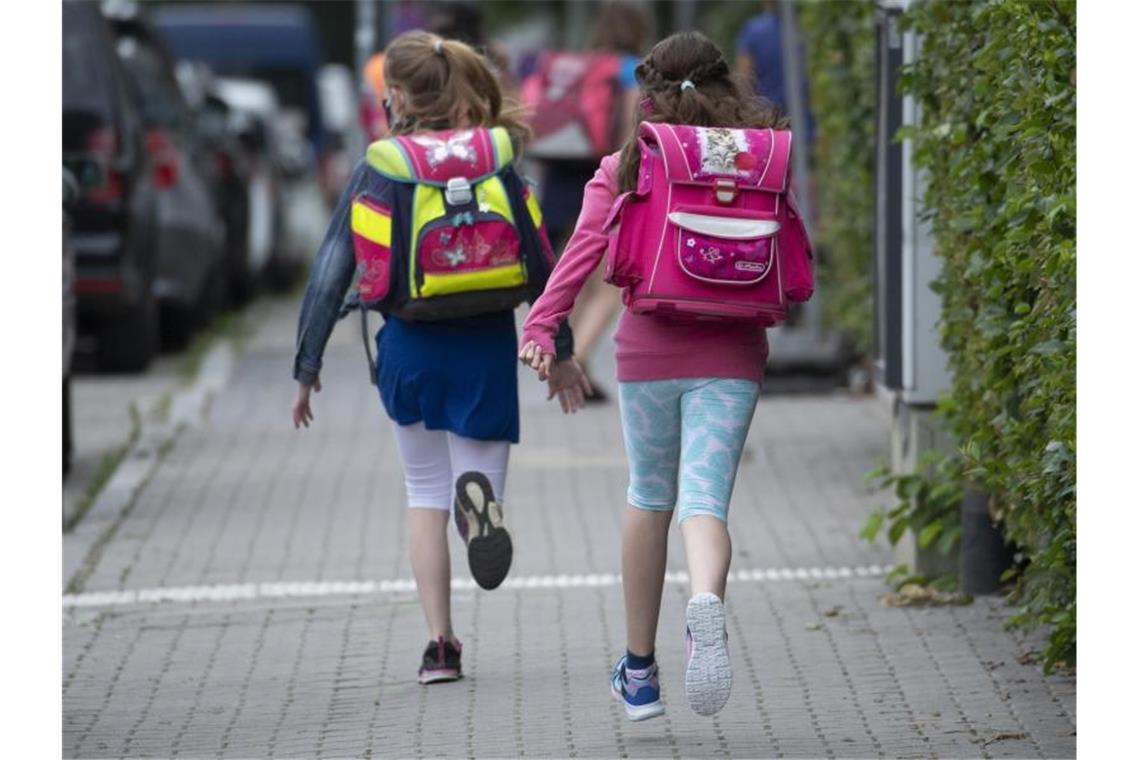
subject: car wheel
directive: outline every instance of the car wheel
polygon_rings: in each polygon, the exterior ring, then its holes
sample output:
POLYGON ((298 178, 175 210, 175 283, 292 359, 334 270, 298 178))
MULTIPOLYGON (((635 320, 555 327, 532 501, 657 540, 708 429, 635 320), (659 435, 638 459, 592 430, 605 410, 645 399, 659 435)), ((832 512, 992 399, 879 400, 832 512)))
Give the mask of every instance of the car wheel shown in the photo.
POLYGON ((256 292, 256 280, 246 267, 236 268, 230 277, 229 288, 229 301, 234 306, 243 306, 251 300, 256 292))
POLYGON ((70 376, 63 378, 62 387, 62 441, 63 473, 65 477, 70 473, 73 449, 72 419, 71 406, 70 376))
POLYGON ((99 355, 98 362, 101 369, 114 372, 141 372, 147 367, 157 351, 159 342, 159 312, 156 299, 152 295, 145 298, 142 304, 123 315, 118 319, 103 326, 99 334, 99 355))
POLYGON ((200 320, 199 309, 179 306, 163 308, 161 314, 161 346, 163 350, 179 350, 185 348, 189 343, 200 320))
POLYGON ((249 235, 248 202, 237 203, 232 211, 227 246, 229 275, 228 280, 229 300, 232 306, 242 306, 249 302, 256 293, 257 279, 249 264, 249 235))

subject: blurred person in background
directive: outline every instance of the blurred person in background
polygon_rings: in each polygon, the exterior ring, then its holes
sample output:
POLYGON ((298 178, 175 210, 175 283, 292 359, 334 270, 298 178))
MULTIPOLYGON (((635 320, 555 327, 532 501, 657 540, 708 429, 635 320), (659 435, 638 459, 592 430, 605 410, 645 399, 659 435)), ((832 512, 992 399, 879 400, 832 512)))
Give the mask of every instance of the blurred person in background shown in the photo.
MULTIPOLYGON (((462 282, 502 274, 510 278, 509 265, 490 266, 490 260, 504 256, 525 272, 527 293, 539 293, 554 262, 537 207, 512 164, 529 133, 519 108, 502 96, 498 81, 485 58, 463 43, 420 30, 400 34, 386 49, 384 64, 388 119, 394 139, 373 143, 342 195, 313 266, 299 317, 293 377, 299 383, 291 413, 295 428, 311 424, 310 393, 319 390, 323 353, 357 270, 357 253, 370 257, 358 287, 356 306, 373 287, 384 289, 374 304, 383 305, 384 325, 376 337, 377 357, 374 380, 394 429, 407 491, 410 560, 430 636, 418 674, 421 684, 461 678, 461 645, 452 626, 448 523, 452 514, 466 546, 472 576, 483 589, 497 588, 509 571, 513 548, 503 523, 502 504, 510 446, 520 440, 514 309, 449 311, 446 302, 472 295, 462 282), (491 160, 497 167, 485 184, 460 170, 491 160), (418 284, 419 311, 411 311, 412 288, 393 301, 407 272, 418 284), (450 171, 446 192, 420 178, 437 169, 450 171), (437 296, 429 307, 421 299, 437 296)), ((572 356, 572 338, 565 320, 558 329, 559 357, 548 376, 550 397, 557 395, 567 413, 580 407, 589 385, 572 356)))
MULTIPOLYGON (((544 56, 537 71, 523 85, 523 100, 535 110, 536 140, 530 155, 539 160, 542 210, 555 248, 560 251, 569 239, 581 211, 584 188, 596 171, 601 158, 624 143, 634 128, 638 88, 634 73, 647 39, 650 20, 641 4, 624 0, 612 0, 603 4, 585 54, 555 53, 544 56), (564 113, 569 123, 574 104, 565 104, 566 98, 582 98, 578 106, 588 121, 599 118, 611 127, 608 144, 580 150, 567 144, 565 136, 571 133, 572 125, 558 123, 564 113), (612 76, 606 86, 612 87, 615 95, 608 101, 591 94, 591 67, 612 67, 612 76), (548 134, 551 147, 544 149, 539 140, 548 134)), ((589 360, 620 310, 620 291, 603 283, 601 266, 597 268, 582 290, 581 296, 570 318, 575 335, 575 356, 589 374, 589 360)), ((591 376, 592 393, 588 400, 604 401, 608 398, 591 376)))
MULTIPOLYGON (((762 12, 747 20, 736 40, 736 72, 752 84, 756 93, 779 107, 787 116, 789 107, 783 48, 784 35, 779 0, 768 0, 762 4, 762 12)), ((813 136, 814 125, 808 105, 808 84, 805 76, 801 85, 801 96, 805 108, 806 122, 800 132, 806 143, 810 144, 813 136)), ((797 51, 798 58, 803 61, 803 49, 797 51)))
MULTIPOLYGON (((447 39, 455 39, 463 42, 485 57, 491 64, 506 97, 513 98, 517 96, 518 85, 511 74, 507 54, 486 34, 483 13, 478 2, 457 0, 429 4, 426 15, 425 30, 447 39)), ((384 84, 384 54, 382 50, 374 54, 367 62, 362 73, 363 89, 361 100, 361 122, 370 143, 388 136, 388 127, 383 107, 385 95, 384 84)))
POLYGON ((382 139, 388 135, 388 126, 383 104, 385 98, 384 77, 384 52, 379 52, 372 55, 366 64, 362 73, 362 90, 360 100, 360 116, 363 130, 369 143, 382 139))

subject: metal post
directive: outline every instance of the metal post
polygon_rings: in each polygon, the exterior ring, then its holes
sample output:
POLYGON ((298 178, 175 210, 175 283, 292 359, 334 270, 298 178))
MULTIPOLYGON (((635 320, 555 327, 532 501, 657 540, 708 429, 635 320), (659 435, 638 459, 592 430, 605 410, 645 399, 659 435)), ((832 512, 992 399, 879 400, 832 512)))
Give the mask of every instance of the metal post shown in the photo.
MULTIPOLYGON (((806 134, 807 110, 803 97, 804 73, 801 64, 798 22, 794 3, 785 0, 779 3, 781 47, 786 105, 793 125, 802 130, 801 134, 806 134)), ((820 311, 821 295, 817 286, 816 296, 805 305, 803 326, 808 329, 813 337, 818 335, 820 330, 820 311)), ((808 177, 807 146, 803 143, 798 150, 793 150, 793 170, 802 188, 808 177)), ((810 235, 813 225, 814 217, 810 194, 803 192, 796 197, 810 235)))
POLYGON ((354 76, 359 86, 364 67, 376 48, 376 9, 375 0, 356 0, 356 27, 354 40, 355 44, 355 67, 354 76))
POLYGON ((696 0, 674 0, 673 15, 674 32, 681 32, 696 29, 697 5, 696 0))
POLYGON ((590 16, 591 10, 596 10, 591 3, 582 2, 573 0, 568 0, 564 5, 565 14, 562 32, 563 36, 562 44, 565 49, 576 49, 584 47, 589 33, 591 20, 590 16))

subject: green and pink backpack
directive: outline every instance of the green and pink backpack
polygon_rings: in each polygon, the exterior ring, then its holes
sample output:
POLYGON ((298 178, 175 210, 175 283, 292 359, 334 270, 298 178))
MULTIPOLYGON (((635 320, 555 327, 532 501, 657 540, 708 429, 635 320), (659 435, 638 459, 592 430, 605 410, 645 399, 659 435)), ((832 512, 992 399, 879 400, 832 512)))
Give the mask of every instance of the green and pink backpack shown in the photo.
POLYGON ((515 150, 505 128, 436 131, 388 138, 372 144, 367 151, 367 164, 387 180, 381 192, 360 194, 352 199, 351 224, 357 268, 359 306, 414 321, 435 321, 510 309, 539 295, 555 263, 539 206, 527 183, 514 169, 515 150))

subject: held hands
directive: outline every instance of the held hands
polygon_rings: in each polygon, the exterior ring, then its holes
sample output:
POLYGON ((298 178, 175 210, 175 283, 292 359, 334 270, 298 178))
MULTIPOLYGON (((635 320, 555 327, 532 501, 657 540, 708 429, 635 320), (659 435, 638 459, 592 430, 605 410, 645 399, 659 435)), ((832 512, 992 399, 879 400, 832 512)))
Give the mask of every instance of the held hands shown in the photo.
POLYGON ((585 396, 593 392, 588 379, 577 360, 573 358, 555 363, 553 354, 542 352, 541 348, 533 341, 528 341, 518 355, 522 363, 537 371, 540 381, 547 381, 549 392, 548 399, 558 396, 563 412, 569 414, 575 412, 585 404, 585 396))
POLYGON ((307 429, 314 418, 310 406, 310 392, 314 391, 321 392, 321 384, 318 378, 311 386, 299 382, 292 409, 292 418, 295 429, 300 428, 303 424, 307 429))

